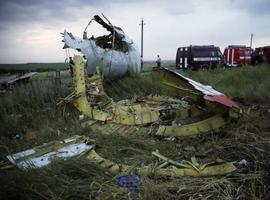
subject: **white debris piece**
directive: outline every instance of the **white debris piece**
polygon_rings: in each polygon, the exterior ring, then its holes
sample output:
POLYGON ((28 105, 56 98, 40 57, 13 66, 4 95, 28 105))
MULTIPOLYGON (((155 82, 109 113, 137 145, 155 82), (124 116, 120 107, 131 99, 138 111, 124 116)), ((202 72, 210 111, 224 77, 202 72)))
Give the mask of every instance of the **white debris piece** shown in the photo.
POLYGON ((79 115, 79 119, 80 121, 84 119, 84 115, 79 115))
POLYGON ((206 95, 214 95, 212 96, 219 95, 224 95, 224 94, 214 89, 213 88, 213 87, 209 85, 205 85, 193 80, 189 78, 184 76, 181 74, 177 72, 173 72, 176 74, 179 76, 180 76, 186 80, 192 85, 194 86, 194 88, 206 95))
POLYGON ((118 77, 125 75, 129 71, 140 72, 141 65, 140 56, 136 46, 133 42, 122 30, 122 29, 106 22, 99 16, 95 15, 93 19, 102 25, 106 29, 111 33, 108 35, 102 36, 95 38, 87 38, 81 39, 73 35, 65 30, 63 36, 64 48, 71 48, 76 50, 80 52, 84 55, 87 60, 87 70, 88 74, 94 74, 96 71, 96 67, 99 67, 105 77, 109 78, 113 78, 118 77))
MULTIPOLYGON (((85 143, 81 142, 83 143, 74 143, 58 149, 57 151, 53 151, 36 157, 32 156, 32 157, 30 156, 36 153, 35 149, 30 149, 22 152, 16 153, 12 155, 7 156, 8 160, 19 168, 23 169, 32 168, 38 168, 43 167, 51 163, 53 160, 58 159, 63 159, 65 160, 72 157, 77 156, 92 149, 94 145, 89 145, 85 143)), ((73 140, 69 140, 70 142, 73 140)))

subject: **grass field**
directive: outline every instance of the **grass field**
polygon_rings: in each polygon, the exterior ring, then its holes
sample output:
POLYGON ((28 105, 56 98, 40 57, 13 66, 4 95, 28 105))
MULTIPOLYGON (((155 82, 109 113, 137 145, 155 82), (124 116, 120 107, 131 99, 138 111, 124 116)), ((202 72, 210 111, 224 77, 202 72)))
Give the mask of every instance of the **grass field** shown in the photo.
POLYGON ((253 102, 268 103, 270 100, 270 65, 257 65, 255 66, 244 67, 238 68, 222 69, 210 70, 194 71, 190 71, 186 73, 189 77, 193 78, 202 83, 211 85, 215 88, 223 92, 229 96, 233 98, 237 97, 244 98, 248 102, 253 102))
POLYGON ((25 64, 0 64, 0 72, 24 72, 35 71, 39 72, 48 71, 63 70, 68 69, 68 64, 64 63, 27 63, 25 64))
MULTIPOLYGON (((184 177, 178 178, 151 176, 141 176, 142 184, 140 193, 127 191, 117 186, 117 176, 110 175, 97 165, 82 159, 73 159, 66 161, 61 161, 42 169, 35 169, 24 171, 15 169, 5 170, 0 169, 0 199, 150 199, 265 199, 270 199, 270 177, 269 172, 270 164, 270 111, 260 109, 260 105, 269 106, 269 80, 270 70, 269 65, 234 69, 221 69, 210 71, 186 72, 184 73, 198 81, 212 85, 216 88, 234 98, 241 97, 252 107, 253 113, 249 118, 244 118, 237 122, 229 124, 226 128, 216 133, 193 138, 182 138, 172 142, 167 141, 148 135, 125 135, 121 133, 110 135, 95 132, 90 128, 83 128, 80 124, 78 111, 69 105, 64 113, 62 107, 57 107, 56 103, 60 97, 64 97, 72 91, 68 74, 64 74, 60 91, 55 87, 53 73, 42 73, 28 84, 20 86, 0 96, 0 155, 2 162, 6 155, 30 148, 52 140, 63 139, 73 134, 85 135, 96 141, 98 153, 104 157, 120 163, 127 163, 132 165, 152 162, 151 151, 158 149, 165 155, 176 160, 187 159, 199 152, 203 152, 210 158, 221 158, 227 161, 245 159, 250 163, 249 167, 241 169, 234 173, 226 176, 201 178, 184 177), (177 147, 183 146, 182 150, 177 147)), ((137 75, 132 75, 116 81, 106 83, 107 93, 116 100, 141 96, 149 94, 162 94, 161 81, 150 74, 141 76, 137 75)))

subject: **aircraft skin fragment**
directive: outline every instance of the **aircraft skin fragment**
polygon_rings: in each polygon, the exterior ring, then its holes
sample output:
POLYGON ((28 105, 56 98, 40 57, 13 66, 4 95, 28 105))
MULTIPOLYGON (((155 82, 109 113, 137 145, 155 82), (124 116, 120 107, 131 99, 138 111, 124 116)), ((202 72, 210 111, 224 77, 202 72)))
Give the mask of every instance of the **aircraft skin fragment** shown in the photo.
POLYGON ((79 51, 86 57, 87 61, 87 73, 93 75, 96 71, 96 67, 99 67, 104 76, 111 79, 125 75, 129 71, 136 72, 136 73, 140 72, 141 65, 140 56, 136 46, 133 42, 123 31, 118 28, 104 22, 99 16, 95 16, 94 19, 110 32, 111 30, 111 34, 114 39, 108 44, 110 47, 103 47, 98 46, 98 40, 93 38, 82 39, 78 37, 73 35, 65 30, 63 36, 64 48, 71 48, 79 51), (114 48, 114 43, 118 42, 123 49, 121 50, 114 48))
POLYGON ((241 109, 237 104, 237 103, 233 101, 225 95, 222 93, 216 90, 211 86, 202 84, 187 77, 186 77, 174 70, 171 70, 163 67, 158 69, 157 70, 156 68, 155 73, 162 74, 164 79, 164 84, 173 89, 183 96, 188 96, 194 100, 199 101, 203 100, 211 103, 215 103, 226 107, 238 110, 241 114, 242 110, 241 109))
POLYGON ((63 141, 53 141, 49 143, 46 143, 40 146, 20 152, 13 154, 7 156, 7 158, 11 163, 15 165, 19 168, 21 169, 36 168, 40 168, 49 165, 53 160, 60 159, 66 159, 77 156, 83 153, 88 151, 93 148, 93 145, 88 144, 85 142, 85 138, 81 136, 76 135, 63 141))

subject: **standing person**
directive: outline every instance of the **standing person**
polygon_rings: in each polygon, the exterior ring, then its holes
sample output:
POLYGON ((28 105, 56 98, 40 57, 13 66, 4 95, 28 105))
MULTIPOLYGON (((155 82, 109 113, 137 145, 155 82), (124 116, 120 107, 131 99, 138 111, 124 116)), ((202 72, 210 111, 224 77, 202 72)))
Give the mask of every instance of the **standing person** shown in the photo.
POLYGON ((157 58, 156 63, 158 68, 162 67, 161 66, 161 59, 159 55, 157 55, 157 58))
POLYGON ((70 75, 72 79, 73 77, 74 71, 73 68, 74 70, 74 65, 75 65, 73 60, 72 57, 69 57, 69 63, 70 75))
POLYGON ((141 72, 143 72, 143 59, 144 58, 140 57, 141 68, 141 72))

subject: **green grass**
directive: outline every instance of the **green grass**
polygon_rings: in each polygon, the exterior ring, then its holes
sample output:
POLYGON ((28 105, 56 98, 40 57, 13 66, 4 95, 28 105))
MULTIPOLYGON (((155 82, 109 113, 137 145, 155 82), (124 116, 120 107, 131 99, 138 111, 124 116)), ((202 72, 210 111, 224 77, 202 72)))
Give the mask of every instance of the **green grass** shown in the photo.
MULTIPOLYGON (((61 92, 57 93, 54 83, 53 73, 41 73, 28 84, 20 86, 0 96, 0 160, 5 161, 5 155, 20 151, 54 140, 59 140, 75 134, 85 135, 96 141, 97 146, 96 150, 101 156, 120 163, 144 165, 154 162, 150 152, 158 149, 163 154, 175 160, 190 159, 191 156, 204 156, 204 159, 210 159, 221 158, 227 161, 246 159, 252 164, 249 168, 240 169, 235 173, 225 176, 218 177, 198 178, 186 177, 178 178, 151 176, 142 178, 141 193, 135 193, 117 187, 117 176, 112 176, 95 164, 83 159, 73 159, 57 162, 45 168, 25 171, 16 169, 0 170, 0 193, 1 199, 238 199, 269 199, 269 178, 270 148, 269 144, 270 116, 268 112, 262 113, 258 111, 248 119, 243 119, 236 123, 231 123, 224 129, 214 134, 205 135, 195 138, 182 138, 172 142, 166 141, 147 134, 143 135, 126 135, 121 132, 111 135, 93 131, 91 128, 81 128, 78 111, 71 105, 67 106, 64 113, 62 107, 55 106, 58 99, 70 93, 68 74, 63 74, 61 92), (195 151, 191 150, 187 147, 193 147, 195 151)), ((131 75, 113 82, 106 82, 106 89, 108 94, 117 100, 142 96, 149 94, 162 94, 160 77, 154 77, 150 74, 141 76, 131 75)), ((209 81, 220 80, 219 84, 214 85, 223 92, 222 86, 228 77, 232 76, 232 70, 220 70, 214 71, 190 72, 189 76, 208 84, 204 76, 208 73, 209 81), (210 77, 210 72, 212 72, 221 78, 210 77)), ((247 73, 254 78, 259 79, 264 82, 255 82, 257 86, 269 81, 260 77, 252 76, 249 67, 243 76, 245 81, 247 73)), ((269 71, 266 67, 255 69, 257 75, 262 76, 269 71)), ((236 72, 241 70, 235 69, 236 72)), ((261 100, 256 97, 257 101, 261 100)))
POLYGON ((39 72, 46 71, 65 70, 68 69, 68 64, 64 63, 27 63, 25 64, 0 64, 0 72, 24 72, 35 71, 39 72))
POLYGON ((118 101, 124 99, 130 99, 138 97, 145 96, 151 94, 162 94, 161 84, 162 84, 157 78, 150 74, 149 75, 141 76, 137 74, 131 74, 128 76, 117 80, 111 81, 107 81, 105 86, 107 94, 110 96, 114 99, 118 101))
MULTIPOLYGON (((240 99, 247 103, 263 103, 267 104, 270 100, 270 65, 258 65, 256 66, 250 66, 238 68, 220 68, 213 70, 185 71, 179 70, 180 73, 197 81, 207 85, 211 85, 215 89, 225 94, 229 97, 233 99, 240 99)), ((162 84, 161 77, 156 77, 148 73, 144 78, 141 78, 137 75, 132 75, 119 80, 117 80, 112 83, 107 83, 106 88, 107 86, 109 95, 113 97, 118 100, 125 98, 131 98, 135 96, 138 96, 150 94, 164 94, 164 88, 162 84), (130 92, 130 88, 132 88, 133 92, 130 92)), ((170 65, 167 65, 168 68, 174 69, 174 66, 170 65)), ((149 64, 147 71, 152 67, 149 64)))
POLYGON ((222 68, 214 70, 189 71, 184 74, 202 83, 206 84, 211 85, 218 90, 233 98, 239 97, 244 99, 249 102, 257 102, 266 103, 270 101, 270 65, 258 65, 256 66, 252 66, 228 69, 228 68, 224 69, 222 68))

